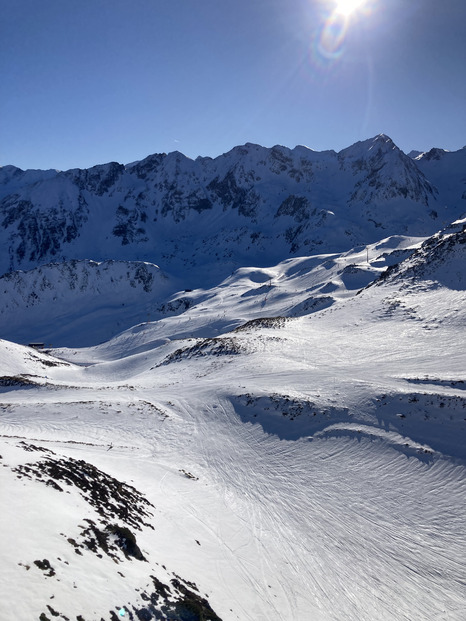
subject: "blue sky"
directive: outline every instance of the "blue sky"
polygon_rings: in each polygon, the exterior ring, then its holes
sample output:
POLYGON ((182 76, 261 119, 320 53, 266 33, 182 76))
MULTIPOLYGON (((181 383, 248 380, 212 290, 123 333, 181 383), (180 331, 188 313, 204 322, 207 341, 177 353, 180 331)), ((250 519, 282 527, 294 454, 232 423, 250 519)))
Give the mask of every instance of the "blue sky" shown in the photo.
POLYGON ((317 150, 340 149, 380 133, 386 133, 404 150, 426 150, 434 146, 455 150, 466 145, 466 0, 368 0, 347 19, 335 16, 335 0, 84 0, 1 0, 0 41, 0 165, 13 164, 23 168, 82 168, 109 161, 128 163, 154 153, 178 150, 190 157, 217 155, 248 141, 266 146, 303 144, 317 150))

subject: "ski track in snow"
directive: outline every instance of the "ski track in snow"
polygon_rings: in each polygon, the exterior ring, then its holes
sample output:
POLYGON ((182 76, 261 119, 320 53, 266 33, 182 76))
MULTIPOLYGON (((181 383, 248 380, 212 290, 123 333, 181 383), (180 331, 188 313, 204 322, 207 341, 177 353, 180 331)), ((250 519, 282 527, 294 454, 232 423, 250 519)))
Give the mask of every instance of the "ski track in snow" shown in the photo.
MULTIPOLYGON (((55 439, 66 448, 66 437, 99 444, 102 452, 112 440, 122 459, 153 459, 172 469, 176 465, 191 471, 215 493, 212 504, 199 506, 198 490, 183 495, 176 504, 191 528, 199 528, 224 552, 214 562, 217 588, 238 619, 264 619, 272 617, 290 619, 391 619, 412 619, 415 605, 416 619, 458 618, 464 605, 464 584, 460 580, 465 539, 460 536, 465 517, 464 469, 439 458, 431 466, 395 453, 378 440, 340 438, 288 441, 263 434, 259 426, 241 423, 227 399, 208 406, 193 399, 176 399, 174 411, 165 420, 156 415, 138 414, 138 402, 61 403, 62 412, 69 408, 68 420, 57 421, 59 401, 37 418, 24 405, 14 409, 9 424, 2 414, 2 433, 37 437, 43 441, 55 439), (131 419, 131 425, 112 416, 109 428, 104 411, 110 406, 131 419), (87 417, 70 415, 76 407, 90 413, 87 417), (95 409, 103 419, 90 428, 89 423, 96 418, 95 409)), ((160 479, 154 504, 162 504, 171 475, 169 471, 160 479)), ((73 451, 94 453, 99 447, 68 446, 73 451)))

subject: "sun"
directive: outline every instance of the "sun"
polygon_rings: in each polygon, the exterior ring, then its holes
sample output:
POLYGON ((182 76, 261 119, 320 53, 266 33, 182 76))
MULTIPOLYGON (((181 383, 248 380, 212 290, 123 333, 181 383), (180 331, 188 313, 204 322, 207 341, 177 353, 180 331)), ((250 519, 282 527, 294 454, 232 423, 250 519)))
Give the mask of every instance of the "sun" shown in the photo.
POLYGON ((345 16, 349 16, 357 10, 362 7, 362 5, 366 3, 366 0, 337 0, 337 5, 335 9, 335 13, 345 16))

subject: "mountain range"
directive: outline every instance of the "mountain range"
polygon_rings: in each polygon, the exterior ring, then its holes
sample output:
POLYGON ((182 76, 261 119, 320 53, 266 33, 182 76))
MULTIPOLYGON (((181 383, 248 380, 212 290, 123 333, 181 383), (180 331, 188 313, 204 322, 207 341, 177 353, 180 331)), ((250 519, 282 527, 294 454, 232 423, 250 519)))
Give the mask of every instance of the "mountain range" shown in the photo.
POLYGON ((53 171, 25 171, 9 166, 0 169, 0 214, 2 233, 0 272, 31 268, 44 263, 75 259, 107 260, 111 259, 144 260, 166 266, 193 267, 216 261, 232 268, 252 261, 255 265, 276 262, 286 257, 319 252, 338 252, 394 234, 427 235, 432 234, 461 215, 465 205, 466 183, 464 176, 466 149, 451 153, 435 149, 414 159, 409 158, 385 135, 358 143, 340 152, 316 152, 300 146, 292 150, 277 146, 270 149, 251 144, 235 148, 221 157, 189 159, 178 153, 153 155, 128 166, 111 163, 85 170, 53 171))

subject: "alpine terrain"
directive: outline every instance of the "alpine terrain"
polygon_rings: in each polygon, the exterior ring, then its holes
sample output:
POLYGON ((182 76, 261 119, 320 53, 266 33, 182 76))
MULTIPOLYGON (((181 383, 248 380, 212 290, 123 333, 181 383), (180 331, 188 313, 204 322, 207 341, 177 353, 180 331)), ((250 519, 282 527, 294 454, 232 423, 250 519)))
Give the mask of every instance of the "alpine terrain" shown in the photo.
POLYGON ((466 150, 404 154, 386 135, 380 135, 337 152, 245 144, 217 158, 188 159, 180 153, 158 154, 125 166, 114 162, 84 170, 21 170, 11 165, 0 168, 0 488, 2 512, 0 587, 3 616, 20 621, 114 621, 118 619, 173 621, 461 621, 466 618, 466 350, 466 150))

